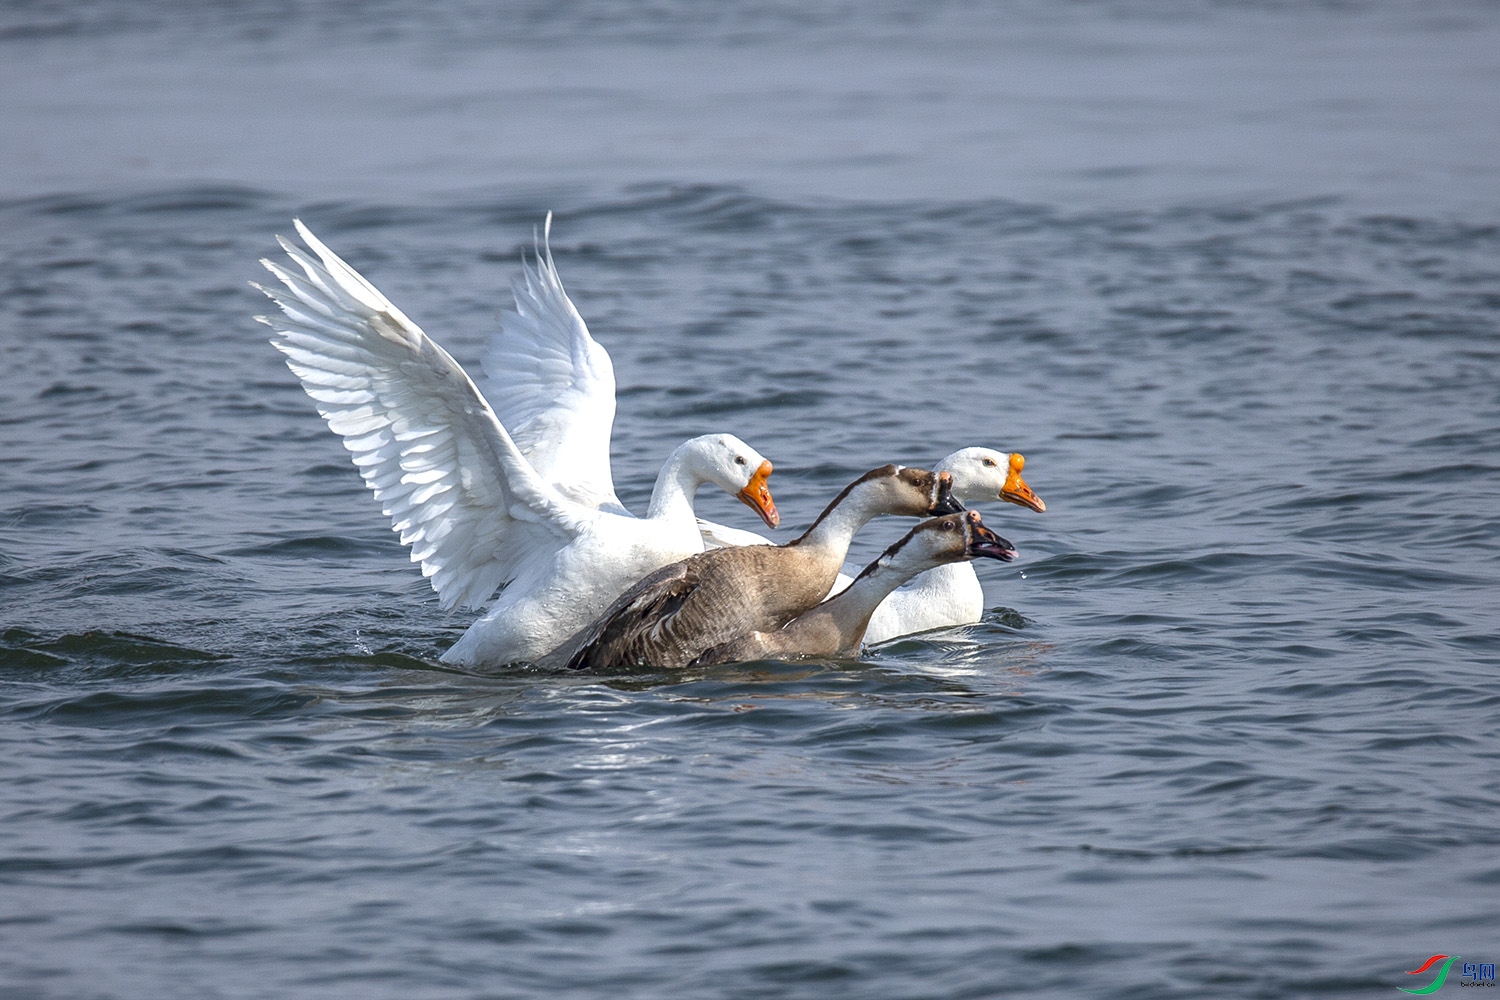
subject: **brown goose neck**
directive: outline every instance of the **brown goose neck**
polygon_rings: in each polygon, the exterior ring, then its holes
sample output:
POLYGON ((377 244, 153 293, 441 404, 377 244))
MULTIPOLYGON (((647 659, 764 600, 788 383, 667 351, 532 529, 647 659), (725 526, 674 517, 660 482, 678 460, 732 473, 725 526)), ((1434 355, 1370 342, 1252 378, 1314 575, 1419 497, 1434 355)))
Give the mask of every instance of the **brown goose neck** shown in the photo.
POLYGON ((845 488, 823 511, 808 529, 790 544, 796 546, 838 549, 841 561, 855 532, 882 510, 873 487, 869 485, 872 481, 890 475, 892 466, 870 472, 845 488))
POLYGON ((826 602, 825 607, 842 629, 857 627, 861 634, 878 606, 895 590, 920 573, 938 565, 944 560, 905 546, 913 539, 910 534, 899 541, 863 570, 847 588, 826 602))

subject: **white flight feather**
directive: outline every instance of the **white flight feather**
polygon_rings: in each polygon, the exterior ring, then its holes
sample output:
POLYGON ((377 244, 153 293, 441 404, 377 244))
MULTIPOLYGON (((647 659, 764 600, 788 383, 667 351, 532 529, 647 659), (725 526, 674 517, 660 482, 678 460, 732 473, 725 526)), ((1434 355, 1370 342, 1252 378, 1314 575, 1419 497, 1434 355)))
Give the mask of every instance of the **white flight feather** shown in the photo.
POLYGON ((609 449, 615 410, 615 380, 610 355, 593 337, 563 287, 550 250, 550 212, 532 261, 522 260, 522 276, 513 283, 514 308, 502 312, 499 330, 492 336, 482 360, 484 394, 537 474, 565 495, 589 506, 625 513, 612 484, 609 449))
POLYGON ((275 329, 273 341, 334 433, 341 435, 356 467, 445 606, 480 607, 503 585, 499 600, 442 656, 445 661, 479 665, 538 658, 582 626, 642 575, 703 548, 692 512, 692 493, 706 481, 741 494, 766 460, 728 433, 703 435, 681 444, 662 468, 647 518, 636 518, 619 505, 610 478, 608 451, 614 408, 614 379, 608 355, 592 338, 562 287, 544 239, 486 356, 488 399, 452 357, 298 221, 297 232, 317 258, 290 241, 279 240, 296 267, 262 261, 284 287, 261 287, 283 310, 279 318, 256 317, 275 329))
POLYGON ((296 231, 318 259, 284 238, 279 241, 301 274, 271 261, 262 262, 285 288, 260 287, 283 310, 280 318, 256 317, 277 332, 273 340, 332 430, 342 438, 361 475, 446 607, 480 608, 538 549, 545 550, 578 533, 581 509, 538 477, 463 368, 385 297, 298 221, 296 231))

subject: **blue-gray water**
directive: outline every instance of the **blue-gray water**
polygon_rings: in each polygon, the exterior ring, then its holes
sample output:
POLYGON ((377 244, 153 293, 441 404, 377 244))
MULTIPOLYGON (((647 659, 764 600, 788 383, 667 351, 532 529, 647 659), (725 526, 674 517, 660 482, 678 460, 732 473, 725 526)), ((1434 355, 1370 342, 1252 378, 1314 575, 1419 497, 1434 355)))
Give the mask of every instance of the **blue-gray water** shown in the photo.
MULTIPOLYGON (((1500 10, 1492 4, 884 4, 870 8, 548 5, 426 7, 397 1, 348 7, 18 4, 0 17, 0 525, 0 995, 8 998, 1389 997, 1430 954, 1500 959, 1500 204, 1500 10), (661 457, 687 435, 729 429, 769 456, 788 536, 852 476, 882 461, 929 462, 968 443, 1020 451, 1048 513, 985 508, 1022 559, 981 568, 991 607, 982 625, 893 643, 865 662, 717 668, 675 676, 465 675, 434 663, 470 619, 442 612, 252 314, 270 305, 246 285, 297 214, 467 364, 475 361, 534 227, 550 207, 558 268, 620 378, 615 475, 626 503, 641 507, 661 457)), ((705 492, 705 513, 749 528, 743 507, 705 492)), ((858 540, 867 558, 902 531, 886 522, 858 540)))

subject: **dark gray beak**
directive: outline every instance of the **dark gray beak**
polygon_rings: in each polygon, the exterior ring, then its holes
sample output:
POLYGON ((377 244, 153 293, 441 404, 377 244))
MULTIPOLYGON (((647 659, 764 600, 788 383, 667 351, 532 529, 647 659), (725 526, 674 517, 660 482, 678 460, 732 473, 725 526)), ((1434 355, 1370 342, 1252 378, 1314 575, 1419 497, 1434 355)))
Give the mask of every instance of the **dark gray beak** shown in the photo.
POLYGON ((1017 558, 1018 553, 1012 544, 980 523, 977 512, 971 512, 970 516, 967 552, 971 557, 987 557, 1009 562, 1017 558))
POLYGON ((945 471, 938 474, 937 481, 937 495, 928 513, 931 517, 964 512, 965 508, 951 493, 953 481, 951 474, 945 471))

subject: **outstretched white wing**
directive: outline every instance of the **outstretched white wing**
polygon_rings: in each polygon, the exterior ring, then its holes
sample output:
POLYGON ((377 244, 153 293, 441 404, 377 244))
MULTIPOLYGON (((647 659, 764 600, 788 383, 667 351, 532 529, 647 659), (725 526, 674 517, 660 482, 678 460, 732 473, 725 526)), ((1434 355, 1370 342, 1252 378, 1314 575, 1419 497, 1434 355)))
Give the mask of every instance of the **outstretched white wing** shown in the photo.
POLYGON ((321 242, 298 220, 295 228, 319 260, 288 240, 277 238, 302 275, 269 260, 261 261, 286 288, 257 286, 281 307, 283 317, 256 317, 276 331, 272 343, 281 352, 330 427, 343 441, 360 473, 439 596, 442 607, 479 607, 531 560, 543 559, 569 541, 578 528, 580 510, 537 477, 462 367, 376 289, 321 242))
POLYGON ((503 312, 499 331, 492 337, 483 359, 485 397, 537 474, 566 496, 588 506, 624 512, 614 491, 610 466, 610 439, 615 410, 615 382, 610 355, 591 336, 581 316, 563 289, 548 244, 551 220, 549 212, 534 263, 523 261, 523 276, 513 284, 515 309, 503 312))

